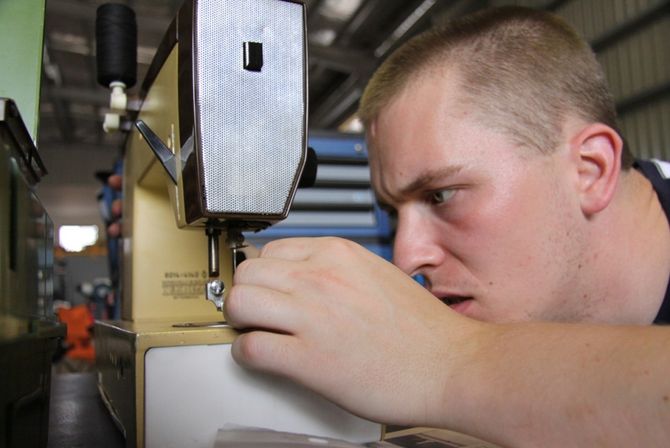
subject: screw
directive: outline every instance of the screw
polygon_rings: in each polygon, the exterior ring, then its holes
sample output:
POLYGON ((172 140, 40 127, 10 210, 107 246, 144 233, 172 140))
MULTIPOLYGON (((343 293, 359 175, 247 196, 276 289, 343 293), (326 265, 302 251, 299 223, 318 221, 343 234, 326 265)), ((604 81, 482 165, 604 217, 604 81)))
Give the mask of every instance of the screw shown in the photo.
POLYGON ((216 296, 220 296, 223 294, 224 290, 224 285, 222 281, 220 280, 214 280, 208 283, 208 285, 210 293, 216 296))

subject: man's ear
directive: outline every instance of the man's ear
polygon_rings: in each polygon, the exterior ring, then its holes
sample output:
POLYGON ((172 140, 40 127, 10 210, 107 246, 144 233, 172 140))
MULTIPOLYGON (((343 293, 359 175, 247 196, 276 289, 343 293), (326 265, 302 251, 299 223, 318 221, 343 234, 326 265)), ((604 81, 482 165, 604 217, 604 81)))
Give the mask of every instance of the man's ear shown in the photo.
POLYGON ((617 132, 610 127, 601 123, 592 123, 580 129, 578 133, 574 135, 570 142, 570 146, 577 164, 579 181, 578 185, 582 212, 587 216, 595 214, 606 208, 612 200, 618 180, 621 168, 621 156, 623 141, 617 132))

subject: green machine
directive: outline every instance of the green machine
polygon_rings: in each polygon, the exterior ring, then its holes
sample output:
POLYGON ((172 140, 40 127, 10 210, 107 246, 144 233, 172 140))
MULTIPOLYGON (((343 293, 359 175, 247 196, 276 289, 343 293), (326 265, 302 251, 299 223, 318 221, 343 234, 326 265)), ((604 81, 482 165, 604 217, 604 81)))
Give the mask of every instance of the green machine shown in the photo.
POLYGON ((8 97, 13 99, 18 106, 27 129, 35 142, 37 138, 37 130, 39 110, 39 101, 42 66, 45 0, 0 0, 0 37, 2 44, 0 48, 0 97, 8 97))

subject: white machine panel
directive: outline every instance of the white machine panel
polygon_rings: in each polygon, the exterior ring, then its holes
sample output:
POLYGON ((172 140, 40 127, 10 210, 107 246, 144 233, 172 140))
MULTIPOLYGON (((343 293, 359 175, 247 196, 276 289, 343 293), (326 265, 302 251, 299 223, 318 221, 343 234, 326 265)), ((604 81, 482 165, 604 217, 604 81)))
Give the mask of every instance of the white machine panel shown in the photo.
POLYGON ((156 447, 210 447, 214 445, 218 429, 227 424, 274 429, 275 430, 348 440, 357 443, 379 440, 381 433, 381 425, 356 417, 317 395, 285 379, 246 370, 233 361, 229 344, 152 348, 145 355, 145 444, 147 448, 156 447))

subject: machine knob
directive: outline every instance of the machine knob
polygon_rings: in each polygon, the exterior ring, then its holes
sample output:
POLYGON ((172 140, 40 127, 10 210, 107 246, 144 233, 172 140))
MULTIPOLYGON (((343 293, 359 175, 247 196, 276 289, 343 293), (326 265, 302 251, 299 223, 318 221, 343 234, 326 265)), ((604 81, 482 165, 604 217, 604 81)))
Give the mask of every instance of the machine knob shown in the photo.
POLYGON ((222 311, 223 307, 225 286, 222 280, 216 279, 208 282, 206 286, 206 294, 207 300, 211 301, 216 306, 218 311, 222 311))

